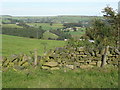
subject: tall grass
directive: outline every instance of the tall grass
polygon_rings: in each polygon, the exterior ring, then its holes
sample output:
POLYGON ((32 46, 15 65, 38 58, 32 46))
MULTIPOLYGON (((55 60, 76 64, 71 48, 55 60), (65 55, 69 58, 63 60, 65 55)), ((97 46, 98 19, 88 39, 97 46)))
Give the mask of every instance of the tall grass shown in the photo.
POLYGON ((23 72, 20 71, 16 72, 14 70, 10 70, 7 72, 3 72, 3 88, 118 88, 118 73, 117 68, 112 68, 96 68, 84 70, 80 69, 74 70, 68 70, 65 73, 63 69, 57 71, 53 71, 41 70, 38 66, 36 69, 32 68, 23 72))

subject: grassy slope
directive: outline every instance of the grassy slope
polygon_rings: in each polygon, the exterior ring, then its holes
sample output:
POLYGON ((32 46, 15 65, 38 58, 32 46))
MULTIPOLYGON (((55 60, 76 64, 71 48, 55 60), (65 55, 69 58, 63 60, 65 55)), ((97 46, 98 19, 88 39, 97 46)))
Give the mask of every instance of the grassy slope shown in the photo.
POLYGON ((57 47, 66 45, 65 44, 65 42, 63 41, 47 40, 42 40, 38 39, 40 40, 34 39, 26 38, 14 36, 4 35, 2 35, 2 43, 3 47, 2 48, 2 52, 3 56, 8 56, 12 54, 26 53, 27 54, 30 52, 28 51, 33 51, 36 47, 38 50, 39 55, 42 55, 44 51, 43 47, 44 49, 44 47, 42 43, 47 43, 47 50, 57 47))
POLYGON ((31 68, 30 71, 27 70, 23 72, 20 71, 16 72, 14 70, 10 70, 7 72, 3 72, 3 76, 2 74, 3 79, 2 83, 4 88, 118 88, 118 75, 117 68, 113 67, 101 68, 96 68, 88 70, 84 70, 80 69, 76 70, 69 70, 66 72, 63 71, 65 70, 53 71, 48 71, 39 69, 39 67, 36 69, 31 68))
POLYGON ((43 39, 47 39, 46 40, 49 38, 51 38, 55 40, 60 36, 57 36, 57 35, 47 31, 43 33, 43 39))

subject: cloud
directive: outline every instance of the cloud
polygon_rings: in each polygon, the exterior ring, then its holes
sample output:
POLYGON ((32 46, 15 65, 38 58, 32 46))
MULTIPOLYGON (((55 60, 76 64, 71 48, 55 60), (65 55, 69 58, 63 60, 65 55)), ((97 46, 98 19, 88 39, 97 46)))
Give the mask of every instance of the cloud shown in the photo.
POLYGON ((118 2, 120 0, 2 0, 2 2, 42 2, 40 3, 45 2, 118 2))

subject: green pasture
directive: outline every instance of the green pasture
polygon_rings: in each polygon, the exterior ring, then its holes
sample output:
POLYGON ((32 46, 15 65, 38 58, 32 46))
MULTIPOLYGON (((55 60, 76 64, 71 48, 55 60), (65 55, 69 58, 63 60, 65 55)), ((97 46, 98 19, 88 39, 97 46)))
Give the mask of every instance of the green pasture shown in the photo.
POLYGON ((26 24, 31 25, 37 28, 39 28, 41 25, 42 29, 47 30, 58 29, 63 28, 63 25, 61 24, 53 23, 51 27, 50 23, 28 23, 26 24))
POLYGON ((2 35, 2 55, 5 56, 9 56, 13 54, 17 54, 24 53, 29 54, 29 51, 34 51, 34 49, 38 49, 38 53, 39 55, 43 55, 44 51, 44 46, 46 46, 46 50, 53 49, 56 47, 64 46, 65 44, 65 42, 63 41, 49 40, 32 39, 28 38, 14 36, 6 35, 2 35))

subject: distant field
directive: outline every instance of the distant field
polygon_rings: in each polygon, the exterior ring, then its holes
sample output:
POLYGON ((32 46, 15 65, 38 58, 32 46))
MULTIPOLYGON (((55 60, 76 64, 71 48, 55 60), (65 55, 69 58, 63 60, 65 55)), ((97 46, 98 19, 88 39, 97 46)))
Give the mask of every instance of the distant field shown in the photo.
MULTIPOLYGON (((39 28, 39 26, 42 26, 42 29, 46 30, 50 30, 63 28, 63 25, 61 24, 53 24, 51 27, 49 23, 27 23, 27 24, 37 28, 39 28)), ((24 28, 21 26, 19 26, 15 24, 3 24, 2 27, 9 28, 24 28)))
POLYGON ((3 56, 8 56, 14 54, 24 53, 29 54, 29 51, 33 51, 36 47, 38 49, 38 53, 39 55, 43 55, 44 51, 44 45, 42 44, 47 43, 46 46, 47 46, 47 50, 52 49, 56 47, 64 46, 65 44, 65 42, 63 41, 49 40, 42 40, 26 38, 14 36, 6 35, 2 35, 2 52, 3 56))
POLYGON ((72 37, 76 38, 80 38, 81 36, 81 35, 85 34, 85 28, 79 28, 78 31, 73 31, 67 32, 72 35, 72 37))
POLYGON ((54 29, 63 28, 63 25, 61 24, 53 24, 51 27, 50 23, 28 23, 26 24, 31 25, 38 28, 39 26, 43 26, 41 27, 45 30, 49 30, 54 29))
POLYGON ((56 23, 61 23, 65 22, 72 23, 78 23, 80 21, 90 21, 96 18, 100 18, 102 17, 92 16, 76 16, 66 15, 62 15, 60 16, 50 16, 46 17, 42 16, 44 17, 40 16, 32 17, 28 16, 24 17, 12 17, 13 19, 17 19, 26 21, 30 20, 31 21, 41 21, 46 20, 44 21, 51 20, 56 23))
POLYGON ((21 26, 19 26, 15 24, 2 24, 2 27, 9 28, 24 28, 21 26))

